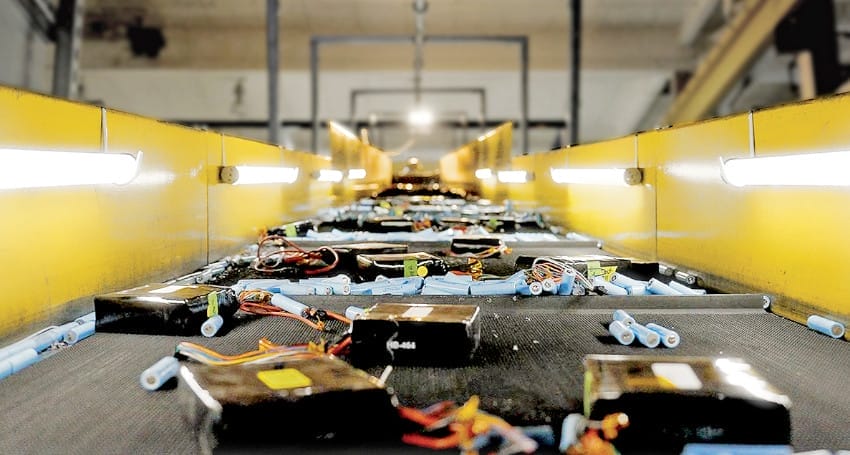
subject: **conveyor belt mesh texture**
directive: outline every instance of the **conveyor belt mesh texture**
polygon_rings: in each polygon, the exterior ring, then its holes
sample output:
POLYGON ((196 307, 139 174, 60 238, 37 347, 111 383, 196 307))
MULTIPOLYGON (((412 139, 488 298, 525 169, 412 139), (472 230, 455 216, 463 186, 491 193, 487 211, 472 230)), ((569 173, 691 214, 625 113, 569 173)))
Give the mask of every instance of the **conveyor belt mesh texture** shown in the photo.
MULTIPOLYGON (((678 330, 684 340, 678 349, 650 349, 617 345, 604 328, 611 315, 609 307, 572 309, 552 298, 516 304, 509 296, 482 300, 482 345, 471 365, 452 369, 397 367, 388 380, 404 406, 424 406, 443 399, 463 401, 473 394, 481 395, 483 408, 517 424, 550 422, 557 428, 566 412, 579 411, 582 392, 583 356, 591 353, 726 356, 742 357, 755 366, 769 381, 792 398, 793 443, 798 450, 849 448, 850 436, 847 426, 850 404, 846 394, 846 380, 850 375, 850 344, 819 335, 797 324, 753 308, 691 310, 690 315, 668 310, 645 310, 635 314, 639 321, 654 321, 678 330)), ((140 372, 164 355, 172 353, 177 342, 186 338, 99 333, 78 345, 68 348, 0 383, 0 398, 4 411, 0 416, 0 453, 193 453, 194 441, 182 422, 182 412, 174 391, 144 392, 137 383, 140 372)), ((198 337, 192 340, 229 354, 255 349, 259 337, 266 336, 276 343, 295 343, 319 339, 319 334, 288 318, 245 318, 224 336, 211 339, 198 337)), ((347 299, 313 297, 310 303, 338 311, 350 303, 347 299)), ((341 409, 328 412, 353 412, 357 410, 341 409)), ((379 375, 381 368, 373 368, 370 373, 379 375)), ((422 296, 414 301, 427 302, 422 296)))

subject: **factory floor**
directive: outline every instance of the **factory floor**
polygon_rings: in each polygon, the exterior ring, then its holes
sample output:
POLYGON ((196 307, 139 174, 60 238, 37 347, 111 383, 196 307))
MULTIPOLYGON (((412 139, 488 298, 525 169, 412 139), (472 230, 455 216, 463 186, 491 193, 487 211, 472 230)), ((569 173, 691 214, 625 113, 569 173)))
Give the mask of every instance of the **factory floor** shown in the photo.
MULTIPOLYGON (((680 297, 612 297, 606 296, 564 297, 356 296, 300 297, 302 303, 341 312, 348 305, 367 306, 380 301, 403 301, 411 303, 463 303, 480 305, 482 312, 481 345, 470 365, 455 368, 395 367, 387 382, 404 406, 422 407, 443 400, 464 401, 474 394, 481 396, 482 408, 516 424, 550 424, 558 431, 566 413, 580 412, 583 392, 583 357, 588 354, 654 354, 664 356, 725 356, 746 359, 766 380, 791 398, 792 442, 797 451, 850 448, 850 400, 847 396, 846 378, 850 377, 850 343, 826 337, 763 310, 761 295, 711 295, 680 297), (629 310, 638 320, 653 321, 679 331, 682 345, 674 349, 621 346, 609 335, 605 327, 617 307, 629 310)), ((132 335, 99 333, 0 382, 0 400, 5 410, 0 416, 0 453, 196 453, 196 441, 182 420, 182 410, 174 389, 148 393, 138 386, 139 373, 163 356, 172 354, 178 341, 188 340, 231 354, 255 349, 261 336, 283 345, 319 340, 322 335, 290 319, 241 315, 223 335, 214 338, 132 335)), ((588 245, 533 247, 515 246, 512 255, 501 260, 506 265, 517 255, 545 250, 547 255, 588 253, 588 245)), ((375 450, 360 445, 346 448, 352 453, 375 450)), ((328 409, 329 412, 356 414, 353 409, 328 409)), ((379 376, 383 366, 367 371, 379 376)), ((401 447, 390 446, 383 449, 392 453, 401 447)), ((311 447, 322 452, 322 444, 311 447)))

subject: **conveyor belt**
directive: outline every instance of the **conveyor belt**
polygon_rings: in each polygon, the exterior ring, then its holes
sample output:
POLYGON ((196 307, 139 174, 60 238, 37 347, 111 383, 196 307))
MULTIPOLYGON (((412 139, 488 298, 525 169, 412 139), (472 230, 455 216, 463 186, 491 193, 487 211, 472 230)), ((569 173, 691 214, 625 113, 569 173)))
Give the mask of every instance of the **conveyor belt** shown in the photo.
MULTIPOLYGON (((550 422, 557 427, 566 412, 579 410, 582 391, 582 356, 592 353, 727 356, 743 357, 792 399, 793 443, 798 450, 850 448, 850 432, 846 431, 850 404, 846 397, 846 378, 850 377, 850 344, 811 332, 804 327, 753 307, 758 303, 743 297, 739 306, 724 303, 723 308, 689 307, 690 313, 644 308, 639 318, 675 327, 684 339, 680 347, 672 350, 620 346, 608 336, 603 323, 609 321, 613 300, 580 301, 577 310, 554 298, 515 301, 510 297, 478 298, 483 310, 482 345, 472 365, 453 369, 397 367, 388 381, 404 405, 419 406, 446 399, 462 401, 472 394, 481 395, 483 407, 517 424, 550 422)), ((138 373, 158 359, 172 352, 177 342, 183 338, 99 333, 78 345, 68 348, 0 383, 0 398, 4 411, 0 416, 0 453, 193 453, 194 441, 184 427, 174 391, 146 393, 138 385, 138 373)), ((259 337, 266 336, 279 344, 318 340, 318 334, 289 319, 248 317, 223 337, 193 340, 230 354, 253 349, 259 337)), ((339 311, 351 302, 345 298, 324 298, 321 306, 339 311)))

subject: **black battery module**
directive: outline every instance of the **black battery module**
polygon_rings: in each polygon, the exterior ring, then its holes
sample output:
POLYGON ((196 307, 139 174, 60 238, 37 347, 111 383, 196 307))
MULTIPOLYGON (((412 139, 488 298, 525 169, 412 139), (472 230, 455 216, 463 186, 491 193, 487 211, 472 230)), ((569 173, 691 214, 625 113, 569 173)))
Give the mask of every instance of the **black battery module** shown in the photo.
POLYGON ((590 355, 585 358, 585 412, 591 420, 601 420, 605 415, 622 412, 629 416, 629 427, 621 431, 614 443, 623 453, 681 453, 686 443, 785 445, 790 443, 791 428, 789 410, 790 400, 767 383, 743 360, 731 358, 715 358, 655 356, 590 355))
POLYGON ((487 257, 498 258, 505 247, 505 243, 501 239, 496 237, 470 236, 456 237, 452 239, 450 249, 453 254, 460 255, 470 255, 483 254, 496 251, 487 257))
POLYGON ((379 275, 389 278, 418 276, 423 277, 435 275, 445 275, 449 269, 448 265, 442 258, 423 252, 414 252, 416 253, 396 254, 357 255, 358 271, 363 280, 369 281, 373 280, 379 275))
POLYGON ((230 319, 240 306, 235 294, 230 288, 210 285, 185 285, 149 284, 140 287, 94 297, 96 317, 96 331, 103 332, 178 335, 200 335, 202 324, 210 318, 219 315, 226 320, 230 319))
POLYGON ((322 356, 274 361, 274 363, 231 366, 183 365, 179 373, 178 393, 188 423, 197 438, 199 452, 210 454, 215 447, 238 450, 266 445, 290 444, 319 439, 350 440, 398 440, 400 424, 394 395, 375 378, 332 356, 322 356))
POLYGON ((352 336, 351 359, 356 365, 393 364, 424 365, 452 365, 463 364, 469 361, 480 344, 481 325, 478 305, 443 305, 380 303, 371 307, 352 322, 352 336))

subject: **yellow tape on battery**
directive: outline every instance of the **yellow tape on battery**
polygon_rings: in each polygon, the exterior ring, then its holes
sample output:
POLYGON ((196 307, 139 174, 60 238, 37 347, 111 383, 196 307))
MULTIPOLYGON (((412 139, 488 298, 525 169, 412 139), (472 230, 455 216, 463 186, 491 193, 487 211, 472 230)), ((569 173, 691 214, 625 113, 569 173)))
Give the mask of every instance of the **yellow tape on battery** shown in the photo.
POLYGON ((213 292, 208 295, 207 317, 210 318, 218 315, 219 313, 218 296, 218 292, 213 292))
POLYGON ((308 387, 312 385, 312 380, 297 369, 288 368, 283 369, 265 370, 257 373, 257 378, 266 385, 269 389, 276 390, 293 389, 297 388, 308 387))

